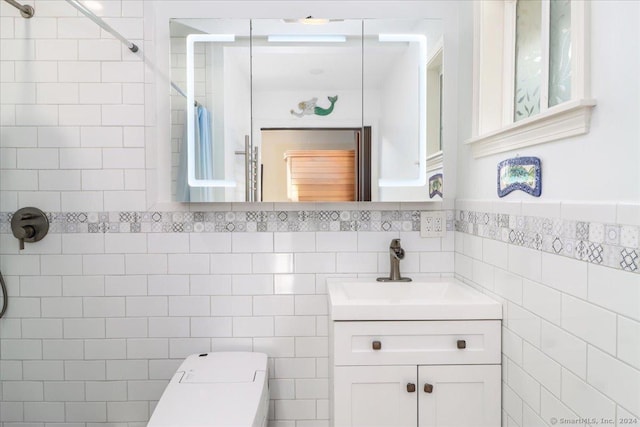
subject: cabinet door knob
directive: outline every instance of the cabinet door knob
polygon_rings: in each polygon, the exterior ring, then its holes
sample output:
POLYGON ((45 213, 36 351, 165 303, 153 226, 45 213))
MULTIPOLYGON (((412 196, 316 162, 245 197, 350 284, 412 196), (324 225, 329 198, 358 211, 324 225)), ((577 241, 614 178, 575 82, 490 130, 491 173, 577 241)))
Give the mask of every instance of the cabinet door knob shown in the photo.
POLYGON ((412 383, 408 383, 406 387, 407 391, 407 392, 412 393, 416 391, 416 385, 412 383))
POLYGON ((457 340, 457 348, 460 349, 465 349, 466 347, 466 341, 464 340, 457 340))
POLYGON ((375 350, 380 350, 382 346, 381 341, 377 341, 377 340, 372 342, 372 349, 375 350))
POLYGON ((427 393, 432 393, 433 389, 433 385, 431 384, 425 383, 424 386, 424 392, 427 393))

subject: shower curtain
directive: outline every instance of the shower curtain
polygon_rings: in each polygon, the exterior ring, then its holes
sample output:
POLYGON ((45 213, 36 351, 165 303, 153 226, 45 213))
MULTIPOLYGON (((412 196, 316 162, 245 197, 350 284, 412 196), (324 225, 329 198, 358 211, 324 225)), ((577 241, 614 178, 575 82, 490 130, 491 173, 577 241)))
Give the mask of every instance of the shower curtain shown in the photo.
MULTIPOLYGON (((195 175, 197 179, 206 180, 214 179, 213 170, 213 154, 210 113, 204 106, 198 105, 195 110, 195 133, 194 137, 195 143, 195 175)), ((209 187, 192 188, 188 186, 187 167, 187 129, 186 122, 188 111, 185 111, 185 123, 182 144, 181 144, 176 191, 176 200, 187 202, 209 202, 213 201, 213 188, 209 187)))

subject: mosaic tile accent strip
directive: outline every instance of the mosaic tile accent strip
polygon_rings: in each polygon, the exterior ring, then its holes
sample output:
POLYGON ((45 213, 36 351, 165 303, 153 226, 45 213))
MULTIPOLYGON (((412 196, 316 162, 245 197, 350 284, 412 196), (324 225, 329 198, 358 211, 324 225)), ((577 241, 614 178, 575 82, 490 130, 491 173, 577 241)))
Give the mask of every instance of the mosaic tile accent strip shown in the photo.
POLYGON ((457 210, 455 214, 455 230, 461 232, 545 252, 573 258, 591 263, 631 272, 640 273, 640 248, 639 243, 640 227, 615 224, 592 223, 560 219, 457 210))
MULTIPOLYGON (((312 211, 235 211, 189 212, 50 212, 46 213, 50 222, 50 233, 189 233, 213 232, 217 233, 238 232, 311 232, 334 231, 420 231, 420 210, 314 210, 312 211)), ((0 213, 0 233, 10 233, 10 223, 13 213, 0 213)), ((454 227, 454 211, 447 211, 447 230, 452 231, 454 227)))

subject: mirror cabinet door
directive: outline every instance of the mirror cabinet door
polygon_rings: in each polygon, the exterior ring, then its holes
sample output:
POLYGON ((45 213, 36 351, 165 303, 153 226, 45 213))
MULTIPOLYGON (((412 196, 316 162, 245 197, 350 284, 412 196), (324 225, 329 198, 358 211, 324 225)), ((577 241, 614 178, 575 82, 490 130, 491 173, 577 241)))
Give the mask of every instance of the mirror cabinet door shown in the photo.
POLYGON ((261 179, 260 200, 274 202, 321 201, 355 201, 363 198, 356 190, 357 177, 358 140, 362 127, 362 22, 358 20, 297 20, 261 19, 252 21, 252 117, 254 146, 259 150, 261 179))
POLYGON ((427 146, 427 97, 428 93, 427 76, 427 55, 437 37, 441 36, 440 20, 381 20, 364 20, 364 71, 363 75, 365 90, 364 115, 366 123, 375 121, 374 146, 378 147, 379 164, 377 184, 377 201, 428 201, 427 160, 428 155, 427 146))
POLYGON ((251 131, 250 38, 250 21, 237 19, 232 20, 214 19, 183 19, 172 21, 172 82, 179 87, 186 87, 186 97, 182 97, 177 90, 172 98, 172 141, 177 153, 174 157, 175 183, 175 200, 195 202, 221 202, 245 200, 245 171, 243 157, 245 140, 249 139, 251 131))

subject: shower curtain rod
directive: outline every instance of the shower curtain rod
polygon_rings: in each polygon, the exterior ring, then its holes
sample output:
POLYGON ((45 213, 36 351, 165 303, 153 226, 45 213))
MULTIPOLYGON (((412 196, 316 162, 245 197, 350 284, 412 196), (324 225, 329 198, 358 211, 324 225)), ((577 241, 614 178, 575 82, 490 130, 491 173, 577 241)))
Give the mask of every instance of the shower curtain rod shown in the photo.
MULTIPOLYGON (((139 50, 138 46, 128 40, 91 11, 77 0, 65 0, 71 5, 95 23, 118 39, 129 48, 132 52, 136 52, 139 50)), ((184 91, 173 82, 171 82, 171 86, 179 93, 186 98, 184 91)), ((15 0, 4 0, 14 5, 15 0)), ((199 105, 196 100, 195 106, 199 105)))
POLYGON ((139 51, 138 46, 128 40, 124 37, 118 32, 97 16, 90 10, 85 6, 76 0, 66 0, 67 2, 95 23, 111 34, 118 39, 130 49, 133 53, 139 51))
POLYGON ((22 5, 16 1, 14 0, 5 0, 6 2, 20 10, 21 16, 24 18, 30 18, 34 16, 35 11, 33 7, 29 5, 22 5))
MULTIPOLYGON (((179 94, 185 98, 187 98, 187 96, 183 90, 175 83, 172 80, 171 83, 171 87, 173 87, 179 94)), ((194 106, 196 107, 200 104, 196 101, 194 101, 194 106)))

